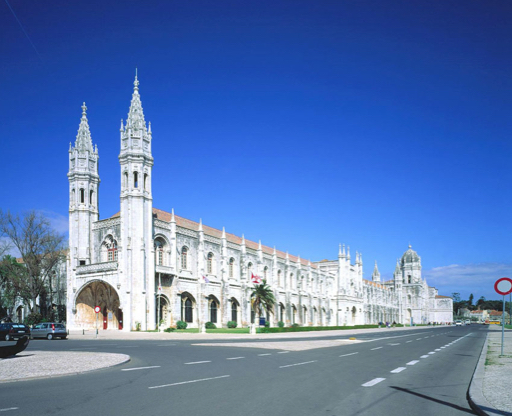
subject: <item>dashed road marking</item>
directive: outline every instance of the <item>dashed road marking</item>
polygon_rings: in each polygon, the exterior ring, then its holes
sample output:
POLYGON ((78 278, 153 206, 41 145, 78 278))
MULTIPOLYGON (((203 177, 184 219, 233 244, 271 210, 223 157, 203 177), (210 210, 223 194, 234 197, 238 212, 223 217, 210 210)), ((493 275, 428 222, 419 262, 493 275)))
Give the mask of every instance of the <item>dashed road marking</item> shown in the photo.
POLYGON ((407 368, 405 367, 399 367, 395 369, 389 372, 393 373, 399 373, 405 370, 407 368))
POLYGON ((387 345, 394 346, 400 345, 400 343, 399 343, 391 343, 387 345))
POLYGON ((209 363, 212 361, 200 361, 196 362, 188 362, 183 364, 189 365, 200 364, 205 363, 209 363))
POLYGON ((200 379, 195 380, 180 382, 163 385, 148 387, 148 389, 154 389, 179 385, 180 385, 199 382, 212 380, 230 377, 230 375, 225 375, 221 376, 215 377, 200 379))
POLYGON ((148 366, 144 367, 140 367, 134 368, 123 369, 120 371, 131 371, 147 369, 158 368, 162 367, 160 366, 148 366))
POLYGON ((234 360, 243 359, 246 357, 233 357, 229 358, 226 358, 226 360, 234 360))
POLYGON ((441 351, 441 349, 436 349, 433 351, 441 351))
POLYGON ((0 409, 0 412, 2 412, 14 410, 18 410, 20 408, 16 407, 11 407, 13 408, 8 408, 0 409))
POLYGON ((423 338, 418 338, 415 340, 421 340, 423 338))
POLYGON ((289 351, 281 351, 276 353, 278 353, 279 354, 283 354, 291 352, 289 351))
POLYGON ((436 354, 434 353, 436 352, 432 351, 427 354, 431 355, 436 354))
POLYGON ((414 341, 412 340, 408 340, 410 341, 406 341, 406 343, 409 343, 414 341))
POLYGON ((270 353, 264 353, 262 354, 258 354, 258 356, 264 356, 273 355, 270 353))
POLYGON ((382 346, 380 347, 373 348, 370 350, 376 350, 384 348, 382 346))
POLYGON ((415 360, 411 361, 405 364, 408 365, 414 365, 420 361, 418 360, 415 360))
POLYGON ((423 355, 419 358, 427 358, 430 356, 428 355, 423 355))
POLYGON ((281 366, 279 366, 279 368, 283 368, 296 366, 303 365, 311 363, 317 362, 317 360, 315 360, 311 361, 305 362, 293 364, 281 366))
POLYGON ((370 387, 375 385, 385 380, 385 378, 376 378, 366 383, 362 384, 363 387, 370 387))
POLYGON ((353 352, 355 353, 351 353, 338 356, 340 357, 350 356, 353 355, 358 354, 358 352, 353 352))

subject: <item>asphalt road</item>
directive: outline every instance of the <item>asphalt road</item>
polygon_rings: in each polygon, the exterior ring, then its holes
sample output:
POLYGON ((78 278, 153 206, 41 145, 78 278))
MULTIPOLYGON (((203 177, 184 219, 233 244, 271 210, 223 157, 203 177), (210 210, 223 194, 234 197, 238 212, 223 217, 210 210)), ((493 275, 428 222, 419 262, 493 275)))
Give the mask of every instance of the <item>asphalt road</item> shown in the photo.
POLYGON ((227 341, 218 341, 216 346, 196 345, 205 342, 181 341, 33 340, 27 350, 54 350, 126 353, 132 357, 131 361, 123 365, 84 374, 0 384, 0 413, 7 415, 140 415, 233 415, 302 415, 306 416, 377 415, 453 415, 472 414, 466 395, 486 334, 487 326, 472 325, 463 327, 438 327, 404 332, 390 330, 359 335, 366 342, 300 351, 223 346, 227 341))

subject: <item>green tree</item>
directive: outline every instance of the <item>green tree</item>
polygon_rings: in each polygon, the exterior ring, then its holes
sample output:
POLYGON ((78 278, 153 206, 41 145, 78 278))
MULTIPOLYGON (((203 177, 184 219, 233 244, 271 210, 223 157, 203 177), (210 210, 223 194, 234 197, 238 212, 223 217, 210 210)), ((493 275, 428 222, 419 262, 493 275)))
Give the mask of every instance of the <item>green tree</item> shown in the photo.
POLYGON ((474 295, 471 293, 468 300, 468 304, 469 306, 473 306, 474 295))
POLYGON ((20 287, 19 282, 20 276, 23 276, 26 271, 24 267, 17 262, 16 258, 9 255, 5 255, 0 262, 0 318, 7 316, 12 316, 14 313, 14 309, 17 297, 20 297, 20 287))
POLYGON ((255 285, 251 294, 251 305, 253 310, 256 314, 260 315, 264 309, 268 315, 272 310, 276 302, 274 295, 271 289, 267 283, 265 278, 260 285, 255 285))
POLYGON ((32 312, 39 312, 37 306, 37 298, 45 292, 48 278, 58 263, 63 260, 63 245, 64 237, 53 230, 48 218, 34 211, 29 212, 21 216, 0 211, 0 233, 6 236, 15 248, 19 251, 23 267, 17 268, 11 268, 8 277, 9 281, 14 287, 17 295, 23 299, 32 312))

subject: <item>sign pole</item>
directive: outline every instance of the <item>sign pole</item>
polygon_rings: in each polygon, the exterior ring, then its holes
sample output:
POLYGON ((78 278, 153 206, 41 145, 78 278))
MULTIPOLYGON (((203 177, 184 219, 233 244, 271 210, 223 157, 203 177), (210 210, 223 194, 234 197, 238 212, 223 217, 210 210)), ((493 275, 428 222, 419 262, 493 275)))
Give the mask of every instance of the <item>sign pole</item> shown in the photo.
POLYGON ((503 303, 502 322, 502 333, 501 352, 501 356, 505 355, 504 354, 504 336, 505 318, 505 295, 503 295, 503 303))
POLYGON ((512 294, 512 279, 506 277, 498 279, 495 283, 494 288, 497 293, 503 296, 502 319, 502 327, 501 358, 504 354, 504 336, 505 322, 506 324, 505 317, 506 308, 505 299, 506 294, 512 294))
POLYGON ((95 306, 94 310, 96 314, 96 340, 98 337, 98 316, 101 309, 99 306, 95 306))

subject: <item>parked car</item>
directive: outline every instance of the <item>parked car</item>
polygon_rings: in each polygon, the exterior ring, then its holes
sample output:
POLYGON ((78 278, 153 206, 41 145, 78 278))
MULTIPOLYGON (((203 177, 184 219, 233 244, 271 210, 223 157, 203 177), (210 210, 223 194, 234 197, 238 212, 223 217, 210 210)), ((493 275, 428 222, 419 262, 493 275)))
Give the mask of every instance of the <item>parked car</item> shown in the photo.
POLYGON ((454 324, 457 326, 462 326, 463 324, 461 320, 456 320, 454 324))
POLYGON ((49 340, 56 338, 66 339, 67 333, 65 325, 61 323, 54 323, 50 322, 48 323, 42 323, 34 325, 31 332, 32 338, 46 338, 49 340))
POLYGON ((465 325, 470 325, 471 323, 471 321, 470 320, 466 320, 465 323, 465 325))
POLYGON ((29 327, 23 324, 19 323, 0 323, 0 339, 7 341, 18 339, 25 335, 30 335, 31 332, 29 327))

